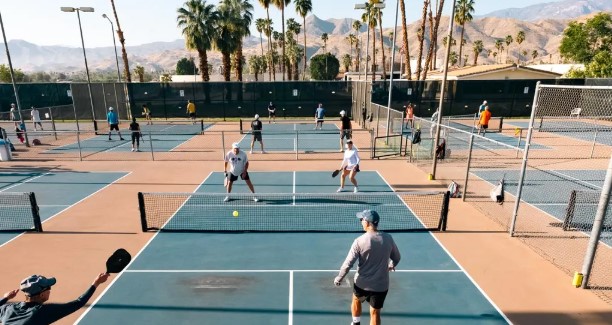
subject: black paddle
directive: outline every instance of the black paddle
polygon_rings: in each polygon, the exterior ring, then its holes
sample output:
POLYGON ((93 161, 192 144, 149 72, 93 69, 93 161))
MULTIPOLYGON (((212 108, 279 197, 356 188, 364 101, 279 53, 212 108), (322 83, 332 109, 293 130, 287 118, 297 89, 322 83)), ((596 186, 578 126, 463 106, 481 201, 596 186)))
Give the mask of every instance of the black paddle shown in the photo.
POLYGON ((332 173, 332 177, 334 178, 342 171, 340 170, 336 170, 332 173))
POLYGON ((125 249, 121 248, 115 251, 108 259, 106 262, 106 273, 119 273, 130 263, 131 259, 131 255, 125 249))

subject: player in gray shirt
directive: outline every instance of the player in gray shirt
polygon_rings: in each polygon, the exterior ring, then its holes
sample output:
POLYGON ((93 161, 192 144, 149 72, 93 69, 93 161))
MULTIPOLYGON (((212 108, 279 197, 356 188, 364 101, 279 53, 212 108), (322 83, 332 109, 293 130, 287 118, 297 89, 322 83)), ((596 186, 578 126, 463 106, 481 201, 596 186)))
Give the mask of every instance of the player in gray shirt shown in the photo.
POLYGON ((377 212, 372 210, 365 210, 356 214, 361 221, 365 234, 355 239, 344 262, 341 267, 338 275, 334 281, 335 286, 340 286, 344 278, 358 259, 358 266, 354 281, 351 309, 353 319, 351 324, 360 325, 361 305, 365 300, 370 303, 371 325, 380 325, 380 311, 383 307, 389 286, 389 272, 394 271, 401 258, 400 253, 391 235, 378 231, 377 229, 380 218, 377 212))

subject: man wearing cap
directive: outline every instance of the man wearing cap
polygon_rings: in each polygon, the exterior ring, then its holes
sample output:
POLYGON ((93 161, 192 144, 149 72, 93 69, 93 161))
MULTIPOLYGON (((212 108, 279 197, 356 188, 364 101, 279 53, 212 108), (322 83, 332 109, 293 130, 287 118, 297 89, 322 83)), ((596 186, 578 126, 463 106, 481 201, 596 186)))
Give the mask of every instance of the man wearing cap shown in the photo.
POLYGON ((356 214, 365 232, 366 233, 355 239, 344 262, 341 267, 338 275, 334 280, 335 286, 340 286, 344 278, 358 259, 357 271, 354 278, 353 293, 351 306, 352 318, 352 325, 360 325, 361 305, 366 300, 370 305, 371 325, 377 325, 381 323, 380 316, 389 287, 389 272, 394 271, 401 258, 400 253, 391 235, 377 230, 380 218, 377 212, 372 210, 365 210, 356 214))
POLYGON ((352 137, 352 133, 351 135, 352 128, 350 118, 346 117, 346 113, 343 109, 342 111, 340 111, 341 120, 340 141, 340 152, 344 152, 344 144, 343 139, 346 138, 348 142, 352 137))
POLYGON ((15 126, 19 126, 20 120, 20 116, 15 104, 13 103, 11 104, 10 113, 10 120, 14 122, 15 126))
POLYGON ((96 277, 91 285, 80 297, 73 301, 62 304, 53 303, 45 304, 49 299, 51 291, 51 287, 56 283, 56 279, 52 277, 48 278, 40 275, 33 275, 23 280, 20 285, 20 290, 24 292, 26 298, 24 302, 8 303, 8 301, 16 296, 18 290, 13 290, 5 294, 3 299, 0 300, 0 322, 5 325, 28 324, 50 324, 59 320, 73 313, 85 305, 92 296, 98 286, 109 278, 109 273, 101 273, 96 277))
POLYGON ((358 193, 358 185, 356 179, 356 173, 360 171, 359 167, 360 159, 357 148, 353 144, 352 139, 348 139, 346 145, 346 149, 340 168, 342 170, 342 174, 340 178, 340 186, 336 192, 342 192, 344 189, 346 175, 350 175, 350 180, 354 187, 354 193, 358 193))
POLYGON ((250 154, 254 153, 253 152, 254 145, 255 141, 259 141, 261 148, 261 154, 265 153, 264 146, 262 138, 262 131, 263 125, 258 114, 255 114, 254 119, 251 123, 252 135, 252 140, 250 146, 250 154))
MULTIPOLYGON (((227 195, 224 200, 224 202, 228 202, 230 198, 229 194, 231 193, 233 182, 237 180, 239 176, 245 181, 252 194, 255 194, 254 188, 252 183, 250 180, 248 172, 249 162, 246 153, 240 150, 239 143, 236 142, 232 144, 232 150, 228 151, 224 159, 224 172, 226 179, 226 191, 227 195), (228 164, 230 168, 228 172, 228 164)), ((253 201, 258 202, 257 197, 253 196, 253 201)))
POLYGON ((487 107, 488 103, 485 99, 482 104, 479 107, 478 113, 478 117, 480 117, 483 111, 485 111, 485 107, 487 107))
POLYGON ((107 121, 109 125, 109 131, 108 136, 109 140, 112 140, 111 135, 112 130, 116 130, 120 138, 120 140, 124 140, 121 135, 120 131, 119 130, 119 121, 118 114, 115 112, 113 107, 109 107, 107 115, 107 121))
POLYGON ((316 107, 315 116, 315 130, 318 129, 322 129, 323 124, 325 116, 325 110, 322 103, 319 103, 317 109, 316 107))
POLYGON ((275 105, 271 102, 270 102, 268 107, 269 119, 269 125, 272 119, 273 119, 275 124, 276 122, 276 109, 275 105))

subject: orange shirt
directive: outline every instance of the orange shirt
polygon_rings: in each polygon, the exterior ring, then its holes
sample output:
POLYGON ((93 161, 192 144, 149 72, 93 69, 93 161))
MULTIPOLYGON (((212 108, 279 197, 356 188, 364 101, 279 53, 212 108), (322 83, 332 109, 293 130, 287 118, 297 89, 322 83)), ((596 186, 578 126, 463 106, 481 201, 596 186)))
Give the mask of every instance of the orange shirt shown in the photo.
POLYGON ((481 114, 479 122, 480 125, 488 125, 489 121, 491 118, 491 112, 486 110, 481 113, 481 114))

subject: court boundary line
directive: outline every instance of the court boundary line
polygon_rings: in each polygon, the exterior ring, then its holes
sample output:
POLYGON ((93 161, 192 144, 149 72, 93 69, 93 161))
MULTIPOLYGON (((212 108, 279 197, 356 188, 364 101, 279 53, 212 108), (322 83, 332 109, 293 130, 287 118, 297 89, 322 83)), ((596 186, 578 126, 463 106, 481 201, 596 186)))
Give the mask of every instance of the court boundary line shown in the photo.
POLYGON ((16 183, 0 190, 0 192, 6 191, 7 190, 18 186, 44 176, 53 173, 51 172, 47 172, 36 176, 32 176, 28 178, 27 177, 24 181, 16 183))
MULTIPOLYGON (((431 236, 446 253, 457 266, 470 281, 486 300, 489 302, 508 324, 513 324, 501 309, 497 305, 486 293, 465 269, 457 260, 440 241, 431 231, 426 232, 431 236)), ((393 188, 387 181, 380 173, 379 171, 376 171, 383 180, 387 185, 391 189, 395 192, 393 188)))
MULTIPOLYGON (((170 269, 134 269, 130 270, 126 269, 124 273, 285 273, 289 272, 302 273, 337 273, 339 269, 285 269, 287 270, 279 269, 201 269, 178 269, 174 270, 170 269)), ((465 271, 459 269, 397 269, 393 272, 408 273, 461 273, 465 271)), ((352 269, 348 272, 355 272, 357 271, 352 269)))
MULTIPOLYGON (((46 219, 40 222, 43 224, 53 219, 57 216, 76 205, 87 199, 117 182, 127 176, 131 174, 133 172, 130 172, 118 171, 118 174, 122 172, 126 174, 92 193, 78 201, 72 204, 68 205, 67 204, 65 208, 46 219)), ((4 247, 4 246, 22 236, 28 232, 22 232, 13 238, 9 240, 6 242, 0 244, 0 248, 4 247)))
MULTIPOLYGON (((166 152, 172 152, 176 149, 190 141, 197 137, 199 135, 204 135, 203 132, 204 132, 213 124, 203 124, 204 126, 203 130, 201 130, 200 134, 196 134, 183 141, 166 152)), ((175 126, 179 126, 177 125, 172 125, 175 126)))
MULTIPOLYGON (((548 212, 538 207, 539 203, 532 203, 528 202, 523 199, 521 199, 522 202, 529 205, 535 209, 536 209, 557 222, 562 222, 565 220, 561 220, 556 217, 548 212)), ((496 184, 491 182, 470 171, 470 174, 472 174, 480 179, 485 182, 494 186, 496 184)), ((602 244, 611 249, 612 249, 612 245, 610 245, 601 240, 597 241, 602 244)), ((513 197, 516 202, 516 195, 505 190, 503 191, 513 197)), ((590 238, 590 233, 585 233, 587 232, 580 231, 586 238, 590 238)), ((479 169, 479 171, 484 171, 484 169, 479 169)), ((518 170, 519 174, 518 176, 520 176, 520 170, 518 170)))
MULTIPOLYGON (((128 269, 141 254, 161 232, 158 231, 149 239, 132 259, 128 265, 124 269, 124 270, 119 273, 100 294, 87 308, 77 319, 74 324, 79 324, 93 308, 108 291, 115 283, 128 269)), ((194 190, 193 193, 195 193, 213 173, 212 170, 194 190)), ((173 218, 171 217, 169 220, 173 218)))
POLYGON ((289 295, 288 316, 288 325, 293 325, 293 314, 294 302, 293 298, 294 294, 294 272, 290 270, 289 275, 289 295))

